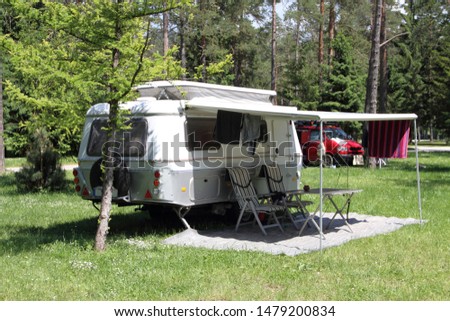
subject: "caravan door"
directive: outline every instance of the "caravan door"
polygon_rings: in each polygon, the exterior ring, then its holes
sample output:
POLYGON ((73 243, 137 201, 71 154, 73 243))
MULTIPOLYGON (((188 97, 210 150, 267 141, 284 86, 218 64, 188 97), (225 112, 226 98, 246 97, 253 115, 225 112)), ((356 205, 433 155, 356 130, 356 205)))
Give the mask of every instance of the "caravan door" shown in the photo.
POLYGON ((279 166, 282 172, 286 189, 294 190, 299 188, 302 163, 302 152, 293 121, 290 120, 283 117, 274 117, 271 121, 271 132, 273 133, 272 144, 276 148, 272 148, 271 157, 279 166))

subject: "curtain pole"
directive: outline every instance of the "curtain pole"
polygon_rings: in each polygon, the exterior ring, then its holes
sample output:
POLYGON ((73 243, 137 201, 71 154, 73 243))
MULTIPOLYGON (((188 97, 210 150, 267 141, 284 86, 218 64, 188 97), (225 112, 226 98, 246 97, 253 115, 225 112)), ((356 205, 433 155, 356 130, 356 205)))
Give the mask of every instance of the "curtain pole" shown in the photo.
POLYGON ((319 161, 320 167, 320 203, 319 207, 320 219, 320 250, 322 253, 322 248, 323 248, 322 244, 323 232, 323 158, 324 154, 323 135, 323 122, 321 119, 320 124, 320 163, 319 161))
POLYGON ((414 119, 414 126, 415 146, 416 168, 417 185, 418 189, 418 204, 419 210, 420 224, 422 227, 423 222, 422 217, 422 205, 421 196, 420 177, 419 159, 418 152, 418 140, 416 119, 414 119))

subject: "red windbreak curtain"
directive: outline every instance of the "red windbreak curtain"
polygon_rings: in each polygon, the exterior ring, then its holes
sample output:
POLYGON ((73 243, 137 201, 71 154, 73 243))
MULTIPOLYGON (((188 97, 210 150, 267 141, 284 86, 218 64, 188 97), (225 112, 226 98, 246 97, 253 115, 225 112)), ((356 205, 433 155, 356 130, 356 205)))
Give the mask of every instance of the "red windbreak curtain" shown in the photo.
POLYGON ((368 152, 370 157, 383 158, 406 158, 410 131, 410 120, 389 120, 387 121, 373 121, 369 122, 368 152))

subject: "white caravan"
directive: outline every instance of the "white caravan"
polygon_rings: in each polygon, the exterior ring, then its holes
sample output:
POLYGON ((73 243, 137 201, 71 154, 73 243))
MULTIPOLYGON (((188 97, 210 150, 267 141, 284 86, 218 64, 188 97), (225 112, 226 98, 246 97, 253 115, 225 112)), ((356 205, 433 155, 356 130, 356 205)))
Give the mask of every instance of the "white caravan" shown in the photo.
POLYGON ((141 97, 134 101, 123 103, 120 108, 128 110, 127 129, 118 134, 112 142, 106 142, 105 127, 109 112, 109 105, 105 103, 92 106, 87 113, 78 157, 79 167, 74 170, 77 193, 84 199, 99 202, 102 194, 101 167, 102 149, 113 148, 116 161, 114 180, 113 202, 122 205, 143 205, 151 211, 163 207, 172 207, 185 225, 190 227, 183 216, 194 206, 211 206, 211 213, 223 213, 236 200, 225 168, 241 166, 248 168, 258 193, 268 193, 266 180, 263 176, 262 166, 276 163, 282 169, 285 187, 293 190, 299 187, 302 153, 292 118, 297 108, 275 106, 271 102, 275 95, 275 91, 226 86, 184 81, 157 81, 136 87, 141 97))

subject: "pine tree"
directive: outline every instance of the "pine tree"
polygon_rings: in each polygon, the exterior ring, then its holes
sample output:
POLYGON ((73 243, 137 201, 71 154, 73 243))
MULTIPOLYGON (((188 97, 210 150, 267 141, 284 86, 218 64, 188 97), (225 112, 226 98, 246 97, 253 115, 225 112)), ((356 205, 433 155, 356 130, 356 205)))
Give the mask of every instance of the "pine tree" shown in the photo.
POLYGON ((320 109, 328 111, 351 112, 360 112, 363 108, 363 95, 364 91, 363 80, 360 74, 354 65, 353 50, 354 47, 349 38, 342 33, 338 33, 332 45, 334 53, 333 66, 329 77, 324 84, 324 90, 322 96, 320 109))
MULTIPOLYGON (((365 112, 368 113, 377 113, 377 103, 379 76, 380 50, 381 19, 382 17, 382 0, 375 0, 373 14, 373 28, 371 34, 371 49, 369 61, 369 67, 366 85, 365 112)), ((372 157, 366 157, 366 164, 371 168, 376 168, 376 160, 372 157)), ((366 137, 368 134, 368 125, 366 124, 364 131, 366 137)), ((366 156, 368 151, 366 148, 366 156)))
POLYGON ((17 187, 20 192, 33 192, 45 190, 55 191, 62 190, 67 187, 67 182, 65 179, 65 173, 61 166, 59 154, 54 150, 47 133, 44 129, 38 129, 33 135, 30 148, 27 154, 27 162, 19 172, 15 173, 16 183, 17 187))
POLYGON ((399 38, 394 42, 395 48, 390 66, 389 93, 388 105, 391 110, 397 112, 414 112, 418 114, 419 128, 425 129, 430 128, 430 135, 434 128, 445 131, 448 126, 444 121, 448 119, 449 101, 449 49, 449 41, 450 33, 449 14, 450 6, 445 4, 429 0, 430 1, 411 1, 408 14, 404 16, 404 22, 403 27, 408 36, 399 38))

